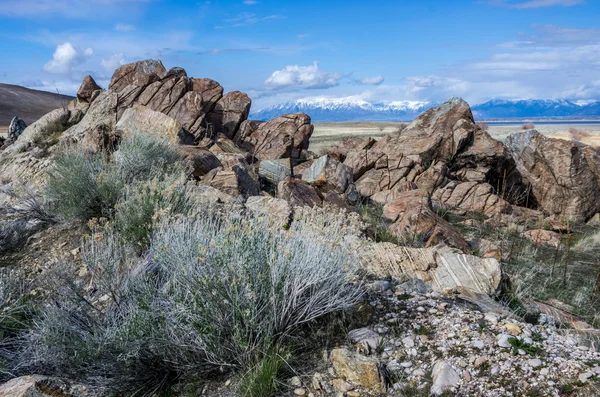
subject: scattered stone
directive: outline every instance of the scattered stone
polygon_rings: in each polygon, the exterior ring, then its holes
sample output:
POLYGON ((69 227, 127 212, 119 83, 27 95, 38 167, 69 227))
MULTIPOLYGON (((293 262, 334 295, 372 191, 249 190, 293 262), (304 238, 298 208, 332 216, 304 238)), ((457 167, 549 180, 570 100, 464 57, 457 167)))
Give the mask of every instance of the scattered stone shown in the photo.
POLYGON ((434 395, 440 395, 446 391, 458 386, 460 379, 459 375, 449 363, 445 361, 439 361, 434 364, 432 371, 432 380, 431 393, 434 395))

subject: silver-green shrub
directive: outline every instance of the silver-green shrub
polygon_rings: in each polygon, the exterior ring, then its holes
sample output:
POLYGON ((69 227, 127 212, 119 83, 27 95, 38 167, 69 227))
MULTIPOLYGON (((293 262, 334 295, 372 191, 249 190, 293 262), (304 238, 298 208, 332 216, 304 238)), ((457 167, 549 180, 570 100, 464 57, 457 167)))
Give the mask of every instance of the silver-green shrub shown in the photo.
POLYGON ((23 366, 37 373, 66 376, 86 382, 104 386, 116 392, 150 394, 175 382, 185 382, 215 372, 247 371, 271 352, 278 351, 308 323, 325 315, 345 309, 354 304, 359 296, 359 290, 353 282, 353 260, 341 238, 335 247, 298 232, 274 231, 256 219, 241 217, 222 220, 203 214, 196 216, 167 216, 155 227, 147 254, 140 258, 108 229, 88 240, 82 250, 84 262, 90 266, 92 284, 83 287, 70 282, 69 288, 59 287, 60 292, 71 291, 50 306, 29 337, 29 347, 22 358, 23 366))

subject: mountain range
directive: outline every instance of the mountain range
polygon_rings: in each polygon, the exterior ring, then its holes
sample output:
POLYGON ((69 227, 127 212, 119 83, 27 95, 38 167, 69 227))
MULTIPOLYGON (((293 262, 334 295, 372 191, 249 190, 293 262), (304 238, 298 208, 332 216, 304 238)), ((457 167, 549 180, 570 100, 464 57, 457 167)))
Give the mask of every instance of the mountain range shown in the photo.
MULTIPOLYGON (((311 116, 314 122, 374 121, 410 121, 426 110, 439 104, 434 102, 403 101, 387 102, 372 102, 351 98, 328 98, 302 99, 272 106, 252 113, 251 118, 258 120, 267 120, 287 113, 304 112, 311 116)), ((584 104, 580 104, 567 100, 536 100, 493 100, 480 104, 472 106, 474 117, 479 120, 520 120, 529 119, 533 120, 548 119, 600 119, 600 101, 584 104)))

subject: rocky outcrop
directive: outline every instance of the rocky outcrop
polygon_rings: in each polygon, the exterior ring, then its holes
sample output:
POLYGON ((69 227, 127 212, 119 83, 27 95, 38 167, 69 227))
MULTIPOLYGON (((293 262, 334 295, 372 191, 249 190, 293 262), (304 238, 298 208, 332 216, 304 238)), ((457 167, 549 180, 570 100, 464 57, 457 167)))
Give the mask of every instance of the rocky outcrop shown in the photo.
POLYGON ((378 141, 356 138, 343 143, 330 151, 352 169, 357 190, 363 196, 382 204, 396 200, 402 193, 414 189, 421 189, 432 195, 433 200, 447 207, 450 211, 460 213, 481 211, 490 217, 511 212, 511 205, 525 201, 523 195, 524 187, 513 161, 506 148, 475 124, 469 105, 460 98, 453 98, 445 103, 422 114, 398 135, 384 137, 378 141))
POLYGON ((540 209, 559 218, 571 219, 578 221, 586 221, 600 211, 600 181, 597 162, 600 155, 597 150, 577 142, 548 138, 534 130, 530 130, 507 137, 505 144, 516 162, 517 168, 523 178, 530 186, 532 198, 540 209))
POLYGON ((241 141, 241 145, 248 151, 256 156, 259 160, 271 160, 291 157, 292 155, 297 159, 300 155, 300 151, 308 149, 309 141, 314 129, 309 116, 303 113, 294 114, 281 116, 265 123, 260 124, 257 129, 246 138, 241 141))

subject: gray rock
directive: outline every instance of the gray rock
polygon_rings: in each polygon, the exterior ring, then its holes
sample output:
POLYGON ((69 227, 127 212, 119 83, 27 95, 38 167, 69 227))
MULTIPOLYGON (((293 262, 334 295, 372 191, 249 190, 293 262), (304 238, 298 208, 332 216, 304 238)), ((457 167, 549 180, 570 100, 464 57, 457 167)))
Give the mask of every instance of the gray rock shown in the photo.
POLYGON ((444 361, 439 361, 435 363, 432 372, 432 380, 431 395, 440 395, 446 391, 450 389, 458 386, 460 380, 459 375, 452 367, 448 362, 444 361))
POLYGON ((506 348, 510 348, 511 346, 511 344, 507 341, 513 336, 505 334, 499 334, 497 338, 497 344, 499 347, 506 348))
POLYGON ((11 121, 11 122, 8 129, 8 139, 13 141, 17 139, 24 131, 27 127, 27 124, 22 119, 17 116, 15 116, 11 121))
POLYGON ((380 335, 376 332, 368 328, 359 328, 361 329, 356 329, 349 332, 348 336, 353 343, 361 343, 363 342, 368 344, 371 349, 376 349, 379 344, 380 344, 382 339, 380 335))

